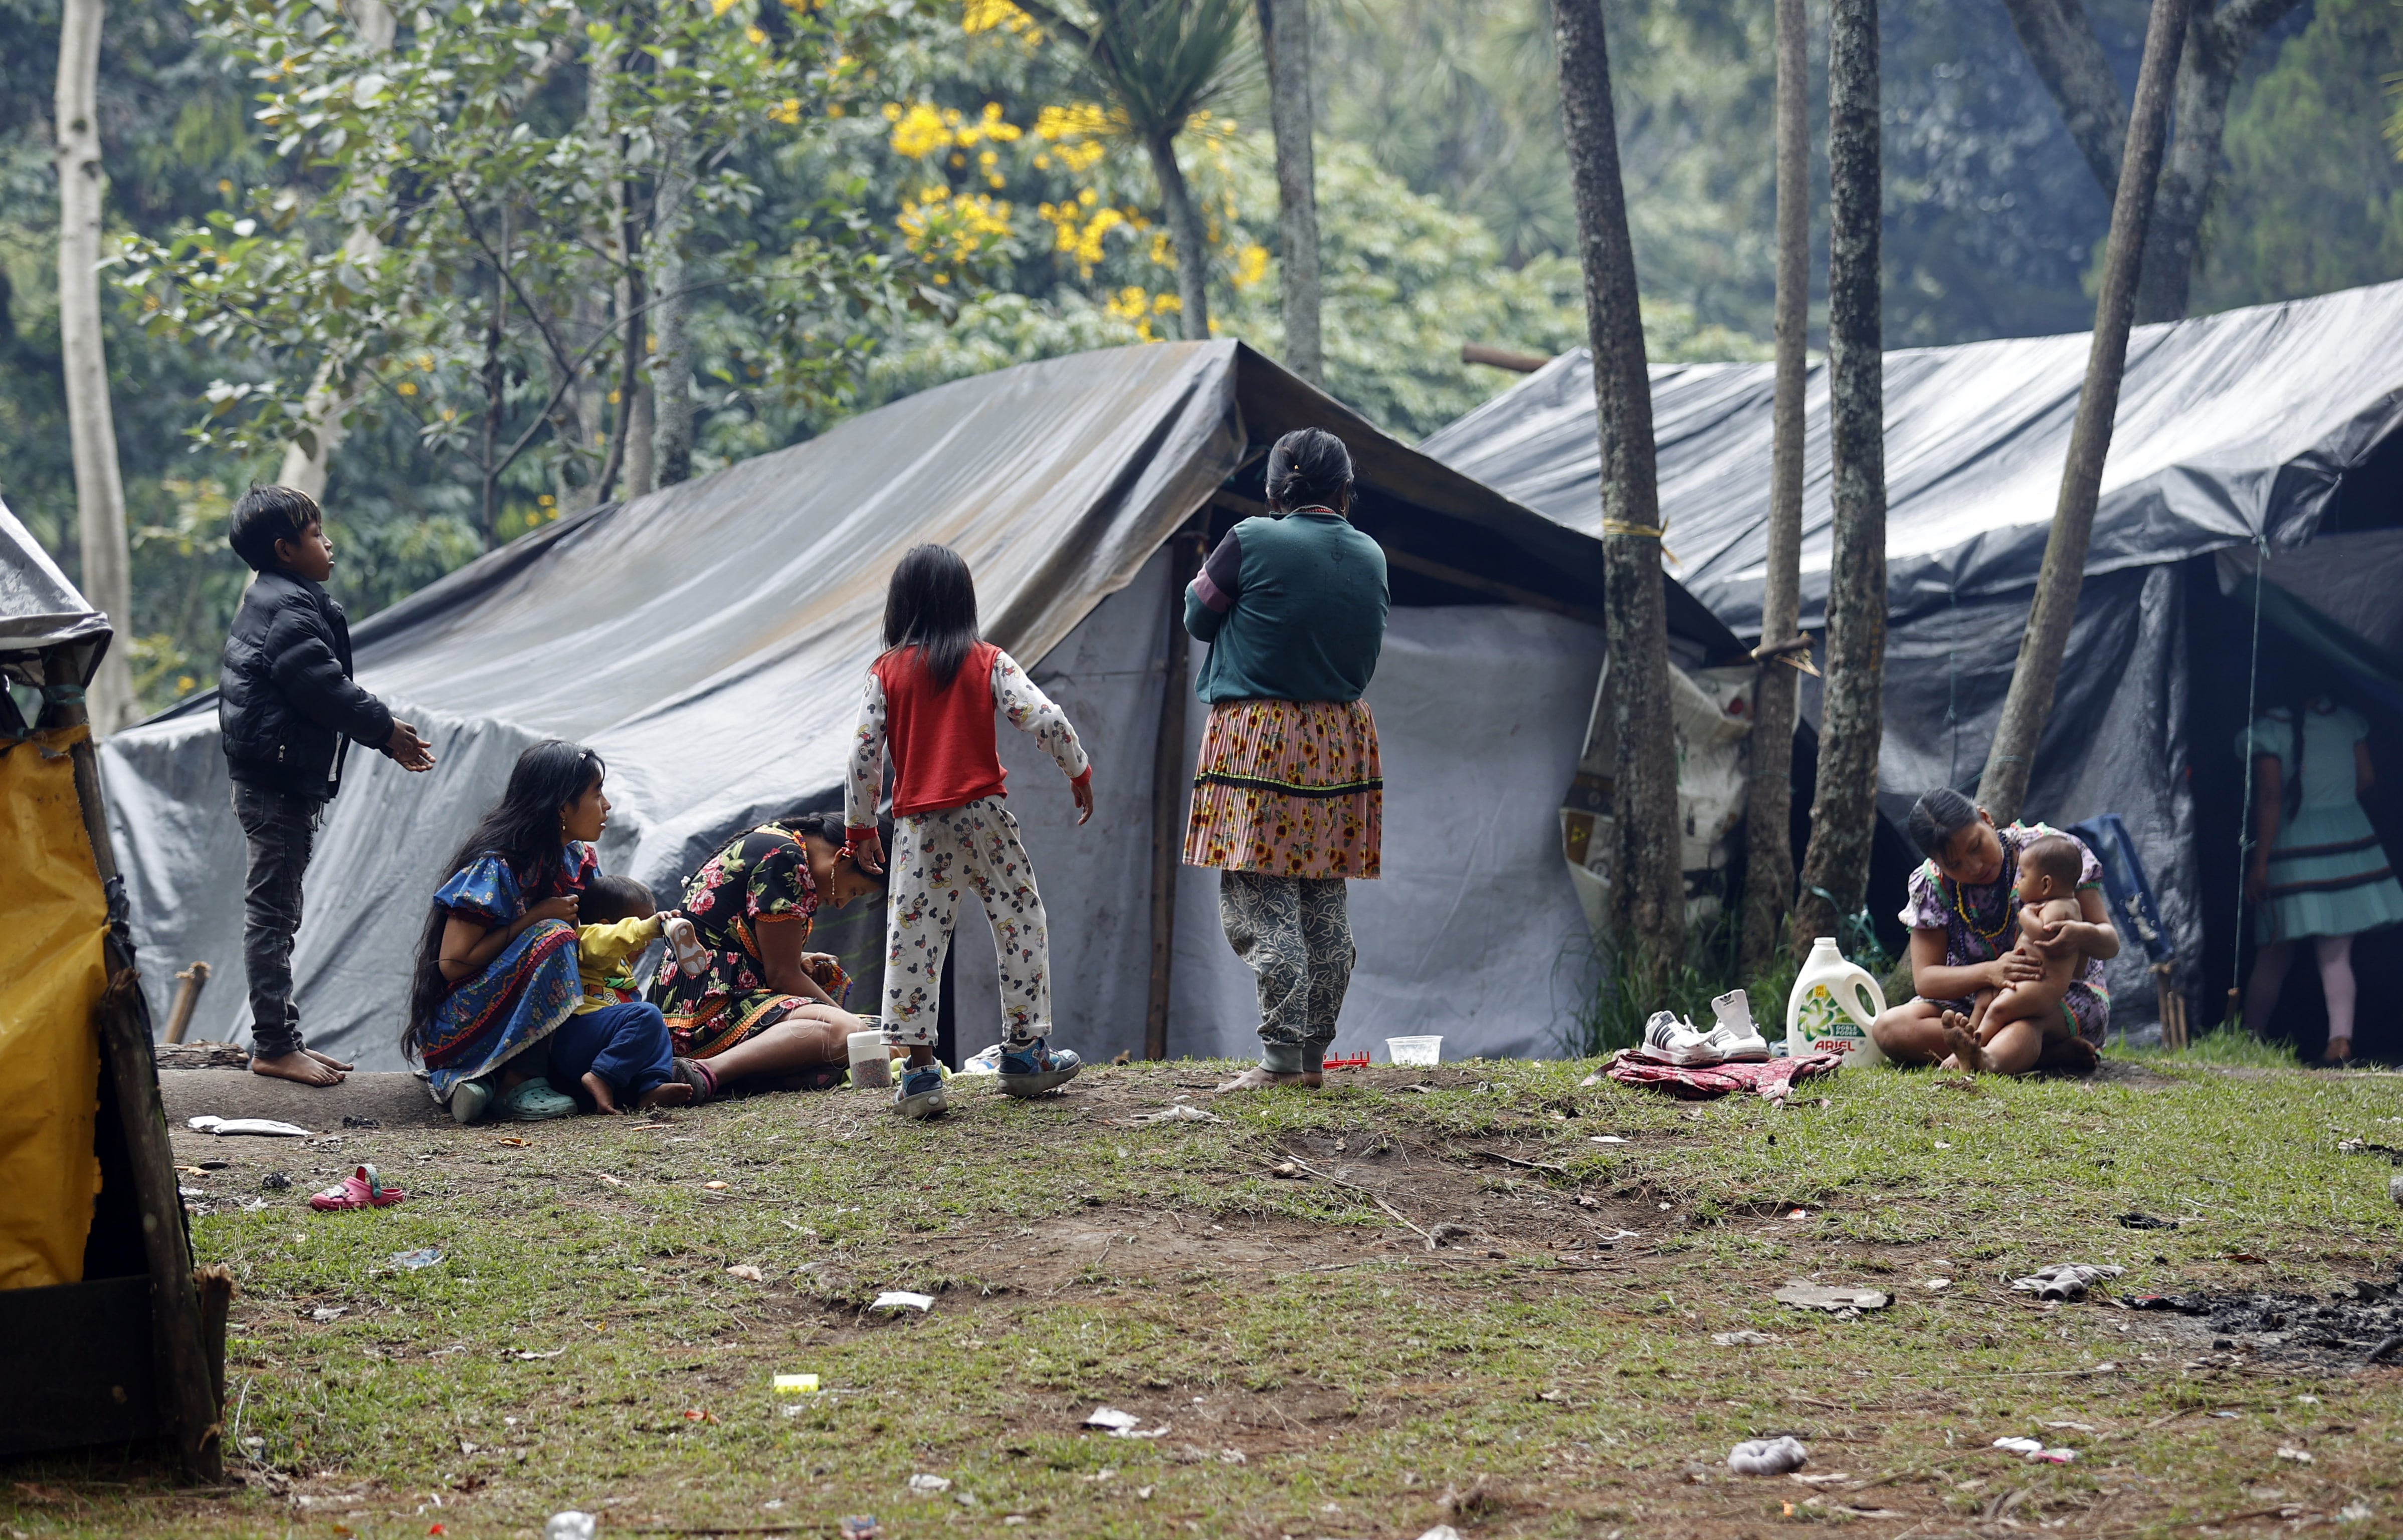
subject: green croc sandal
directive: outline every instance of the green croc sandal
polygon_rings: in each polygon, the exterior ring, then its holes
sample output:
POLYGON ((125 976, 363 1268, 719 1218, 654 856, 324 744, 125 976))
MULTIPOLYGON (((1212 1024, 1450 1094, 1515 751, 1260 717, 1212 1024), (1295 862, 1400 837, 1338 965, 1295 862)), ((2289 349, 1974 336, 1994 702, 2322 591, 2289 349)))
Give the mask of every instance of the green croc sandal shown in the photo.
POLYGON ((463 1126, 474 1124, 483 1117, 493 1103, 494 1092, 491 1081, 484 1079, 471 1079, 461 1083, 454 1088, 449 1103, 449 1109, 455 1122, 463 1126))
POLYGON ((573 1116, 578 1110, 574 1099, 557 1091, 542 1080, 529 1079, 501 1095, 493 1105, 493 1115, 496 1119, 514 1121, 543 1121, 573 1116))

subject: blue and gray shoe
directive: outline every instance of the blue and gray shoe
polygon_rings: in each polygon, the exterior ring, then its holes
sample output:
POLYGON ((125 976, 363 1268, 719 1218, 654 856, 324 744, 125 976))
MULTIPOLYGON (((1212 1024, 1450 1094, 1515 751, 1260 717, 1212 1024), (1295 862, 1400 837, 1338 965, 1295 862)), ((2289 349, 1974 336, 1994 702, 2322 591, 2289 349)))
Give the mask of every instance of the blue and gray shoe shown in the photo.
POLYGON ((923 1119, 947 1112, 948 1103, 942 1068, 938 1062, 931 1061, 923 1065, 904 1067, 896 1080, 894 1108, 904 1118, 923 1119))
POLYGON ((1060 1087, 1075 1077, 1083 1066, 1074 1051, 1050 1049, 1046 1040, 1039 1037, 1022 1045, 1004 1044, 998 1061, 998 1076, 1004 1093, 1022 1098, 1036 1096, 1060 1087))

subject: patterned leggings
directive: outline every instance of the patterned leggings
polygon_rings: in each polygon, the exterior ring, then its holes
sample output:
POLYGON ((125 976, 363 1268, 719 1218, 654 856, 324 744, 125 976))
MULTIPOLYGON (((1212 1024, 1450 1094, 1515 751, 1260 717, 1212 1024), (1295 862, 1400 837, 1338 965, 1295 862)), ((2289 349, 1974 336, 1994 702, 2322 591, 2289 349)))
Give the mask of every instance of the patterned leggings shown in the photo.
POLYGON ((1006 1037, 1015 1046, 1049 1034, 1051 1008, 1046 914, 1015 819, 997 796, 955 808, 896 818, 888 892, 887 954, 882 994, 883 1025, 894 1045, 933 1045, 937 1042, 941 975, 964 892, 973 889, 993 929, 1006 1037))
POLYGON ((1237 956, 1257 975, 1265 1067, 1276 1073, 1317 1072, 1336 1034, 1337 1021, 1356 956, 1348 923, 1346 880, 1294 878, 1257 872, 1221 870, 1220 912, 1225 933, 1237 956))

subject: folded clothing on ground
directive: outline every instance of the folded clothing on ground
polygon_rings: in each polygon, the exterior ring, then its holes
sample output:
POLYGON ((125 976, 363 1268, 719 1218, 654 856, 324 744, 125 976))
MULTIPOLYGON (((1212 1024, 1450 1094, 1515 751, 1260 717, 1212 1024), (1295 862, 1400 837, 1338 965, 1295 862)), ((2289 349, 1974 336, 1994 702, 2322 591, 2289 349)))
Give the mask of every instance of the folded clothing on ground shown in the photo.
POLYGON ((1841 1056, 1830 1053, 1813 1053, 1756 1062, 1733 1062, 1706 1066, 1678 1065, 1661 1054, 1640 1048, 1621 1049, 1605 1071, 1607 1077, 1624 1084, 1655 1088, 1684 1099, 1712 1099, 1735 1091, 1750 1090, 1771 1101, 1786 1095, 1798 1081, 1836 1073, 1842 1065, 1841 1056))

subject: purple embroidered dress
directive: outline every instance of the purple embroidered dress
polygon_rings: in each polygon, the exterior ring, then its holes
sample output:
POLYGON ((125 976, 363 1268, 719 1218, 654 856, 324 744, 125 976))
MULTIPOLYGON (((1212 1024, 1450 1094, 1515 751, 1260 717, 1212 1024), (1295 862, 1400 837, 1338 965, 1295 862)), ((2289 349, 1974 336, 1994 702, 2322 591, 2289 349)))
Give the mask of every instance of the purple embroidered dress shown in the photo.
MULTIPOLYGON (((2046 835, 2070 839, 2081 852, 2080 891, 2102 886, 2102 870, 2094 854, 2079 840, 2048 825, 2015 824, 1996 831, 2003 853, 2003 867, 1994 883, 1965 887, 1939 875, 1932 861, 1924 862, 1909 880, 1909 900, 1898 917, 1911 930, 1942 930, 1946 936, 1945 966, 1965 967, 1994 961, 2019 944, 2018 910, 2012 902, 2021 847, 2046 835)), ((2074 1033, 2099 1049, 2105 1042, 2110 1002, 2101 961, 2088 955, 2063 997, 2063 1010, 2074 1033)), ((1958 1000, 1931 1002, 1967 1015, 1972 1002, 1958 1000)))

